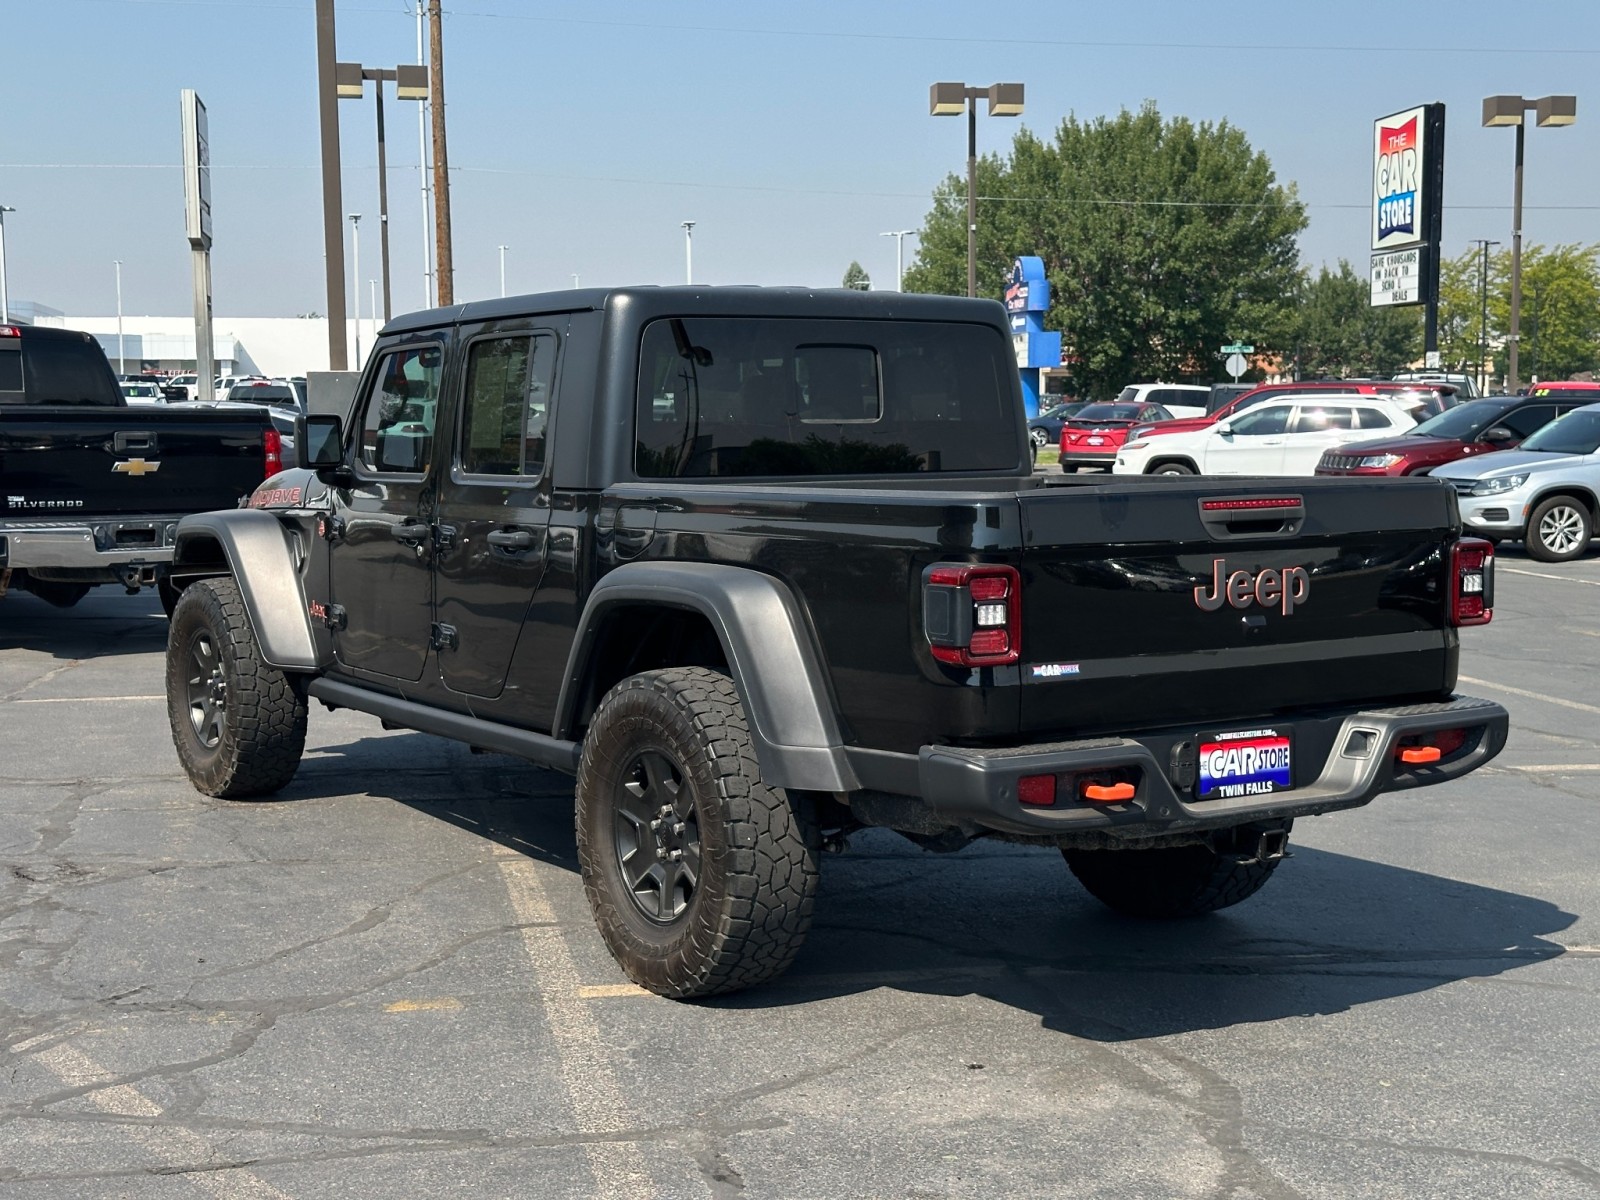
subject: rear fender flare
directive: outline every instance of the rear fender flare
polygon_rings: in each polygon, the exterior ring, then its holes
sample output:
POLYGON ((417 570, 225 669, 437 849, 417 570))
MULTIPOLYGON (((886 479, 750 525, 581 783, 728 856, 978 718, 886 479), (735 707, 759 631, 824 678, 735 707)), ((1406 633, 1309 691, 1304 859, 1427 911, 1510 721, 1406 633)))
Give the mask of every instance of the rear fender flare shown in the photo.
POLYGON ((626 564, 605 575, 588 596, 570 654, 555 715, 554 737, 574 738, 579 718, 577 711, 608 611, 619 606, 656 605, 690 610, 705 616, 719 640, 731 675, 745 703, 764 780, 778 787, 834 792, 857 790, 860 786, 849 764, 833 706, 828 678, 798 600, 780 580, 750 569, 714 563, 650 562, 626 564))
POLYGON ((293 534, 269 511, 248 510, 218 511, 185 516, 178 525, 171 573, 178 579, 230 574, 237 583, 264 661, 283 670, 316 671, 327 665, 317 651, 304 594, 300 569, 302 554, 293 534))

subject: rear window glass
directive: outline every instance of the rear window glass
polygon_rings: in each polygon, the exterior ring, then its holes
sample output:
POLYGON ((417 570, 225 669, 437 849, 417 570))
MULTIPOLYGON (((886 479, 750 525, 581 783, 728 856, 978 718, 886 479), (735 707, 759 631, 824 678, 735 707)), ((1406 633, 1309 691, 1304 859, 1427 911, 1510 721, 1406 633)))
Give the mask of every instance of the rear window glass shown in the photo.
POLYGON ((1090 404, 1081 409, 1072 419, 1076 423, 1103 421, 1130 421, 1138 419, 1149 410, 1146 406, 1116 402, 1090 404))
POLYGON ((643 332, 636 414, 636 472, 640 477, 853 475, 1017 469, 1019 457, 1011 349, 993 328, 968 324, 702 317, 653 321, 643 332))
POLYGON ((31 404, 121 406, 125 403, 99 347, 96 343, 71 339, 25 337, 21 338, 23 369, 25 374, 24 401, 31 404))

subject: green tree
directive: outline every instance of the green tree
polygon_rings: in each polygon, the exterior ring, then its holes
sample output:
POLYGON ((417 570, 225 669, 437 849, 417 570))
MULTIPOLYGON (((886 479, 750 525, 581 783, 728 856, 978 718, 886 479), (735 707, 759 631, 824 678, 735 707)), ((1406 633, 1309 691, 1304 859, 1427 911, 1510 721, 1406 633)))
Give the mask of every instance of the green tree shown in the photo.
POLYGON ((842 281, 842 286, 848 289, 865 291, 870 290, 871 286, 870 276, 857 260, 852 260, 845 272, 842 281))
MULTIPOLYGON (((1526 247, 1522 257, 1522 297, 1519 362, 1520 381, 1563 378, 1600 368, 1600 245, 1563 244, 1550 248, 1538 244, 1526 247)), ((1441 262, 1440 299, 1440 349, 1445 361, 1464 365, 1477 363, 1483 299, 1479 291, 1483 261, 1480 249, 1472 246, 1457 257, 1441 262)), ((1497 385, 1504 377, 1510 313, 1510 250, 1502 250, 1489 257, 1487 277, 1487 343, 1497 385)))
POLYGON ((1422 346, 1421 308, 1411 307, 1373 307, 1370 302, 1370 280, 1364 275, 1357 275, 1348 261, 1341 259, 1335 272, 1323 266, 1316 277, 1306 276, 1299 289, 1293 350, 1301 376, 1364 377, 1391 375, 1421 356, 1422 346))
MULTIPOLYGON (((1025 129, 1016 133, 1009 156, 985 155, 977 168, 979 295, 999 297, 1015 256, 1034 253, 1044 259, 1053 292, 1048 324, 1063 331, 1064 348, 1074 361, 1073 391, 1080 395, 1108 397, 1130 381, 1214 375, 1217 347, 1241 336, 1266 351, 1287 349, 1293 333, 1293 304, 1299 281, 1296 235, 1306 226, 1305 212, 1292 187, 1279 186, 1266 156, 1253 150, 1243 132, 1228 124, 1163 119, 1152 102, 1137 111, 1085 121, 1066 118, 1048 143, 1025 129)), ((906 291, 966 293, 965 180, 952 175, 937 186, 920 235, 916 260, 905 273, 906 291)))

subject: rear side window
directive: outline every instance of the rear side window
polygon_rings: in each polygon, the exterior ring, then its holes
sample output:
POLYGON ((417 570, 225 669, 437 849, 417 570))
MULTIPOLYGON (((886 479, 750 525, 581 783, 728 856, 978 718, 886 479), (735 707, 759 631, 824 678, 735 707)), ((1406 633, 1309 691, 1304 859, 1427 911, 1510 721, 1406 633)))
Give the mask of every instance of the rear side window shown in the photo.
POLYGON ((1495 423, 1511 430, 1519 440, 1525 439, 1556 417, 1556 406, 1552 404, 1529 405, 1507 414, 1495 423))
POLYGON ((1355 428, 1372 430, 1392 428, 1393 423, 1387 413, 1373 408, 1357 408, 1355 412, 1356 423, 1355 428))
POLYGON ((460 462, 465 473, 531 477, 542 474, 557 342, 551 333, 486 338, 473 343, 469 347, 460 462))
POLYGON ((361 464, 370 471, 382 473, 423 473, 431 459, 443 358, 442 350, 434 344, 390 350, 380 359, 375 380, 364 405, 359 453, 361 464))
POLYGON ((1298 409, 1289 429, 1290 433, 1308 433, 1339 429, 1351 429, 1354 423, 1354 414, 1352 408, 1340 406, 1303 406, 1298 409))
POLYGON ((701 317, 653 321, 643 330, 637 399, 635 470, 640 477, 849 475, 1009 469, 1018 467, 1014 359, 999 332, 987 326, 952 323, 701 317))

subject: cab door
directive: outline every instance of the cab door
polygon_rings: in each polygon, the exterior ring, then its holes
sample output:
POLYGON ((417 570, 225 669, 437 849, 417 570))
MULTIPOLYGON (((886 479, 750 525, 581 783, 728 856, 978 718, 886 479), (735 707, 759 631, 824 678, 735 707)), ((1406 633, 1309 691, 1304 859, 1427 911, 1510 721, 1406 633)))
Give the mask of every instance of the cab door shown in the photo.
POLYGON ((435 612, 441 641, 440 666, 446 687, 468 696, 495 700, 506 690, 509 666, 547 562, 551 496, 546 450, 565 317, 555 324, 485 332, 465 342, 448 475, 442 481, 436 531, 435 612))
POLYGON ((433 513, 436 503, 434 422, 443 381, 447 334, 433 331, 402 343, 384 345, 369 366, 352 413, 352 430, 346 460, 352 476, 347 487, 336 487, 329 553, 329 618, 337 660, 341 665, 401 681, 419 681, 428 655, 432 614, 433 513))
POLYGON ((1210 427, 1197 456, 1201 474, 1275 474, 1281 471, 1288 423, 1292 404, 1264 404, 1239 416, 1210 427))

